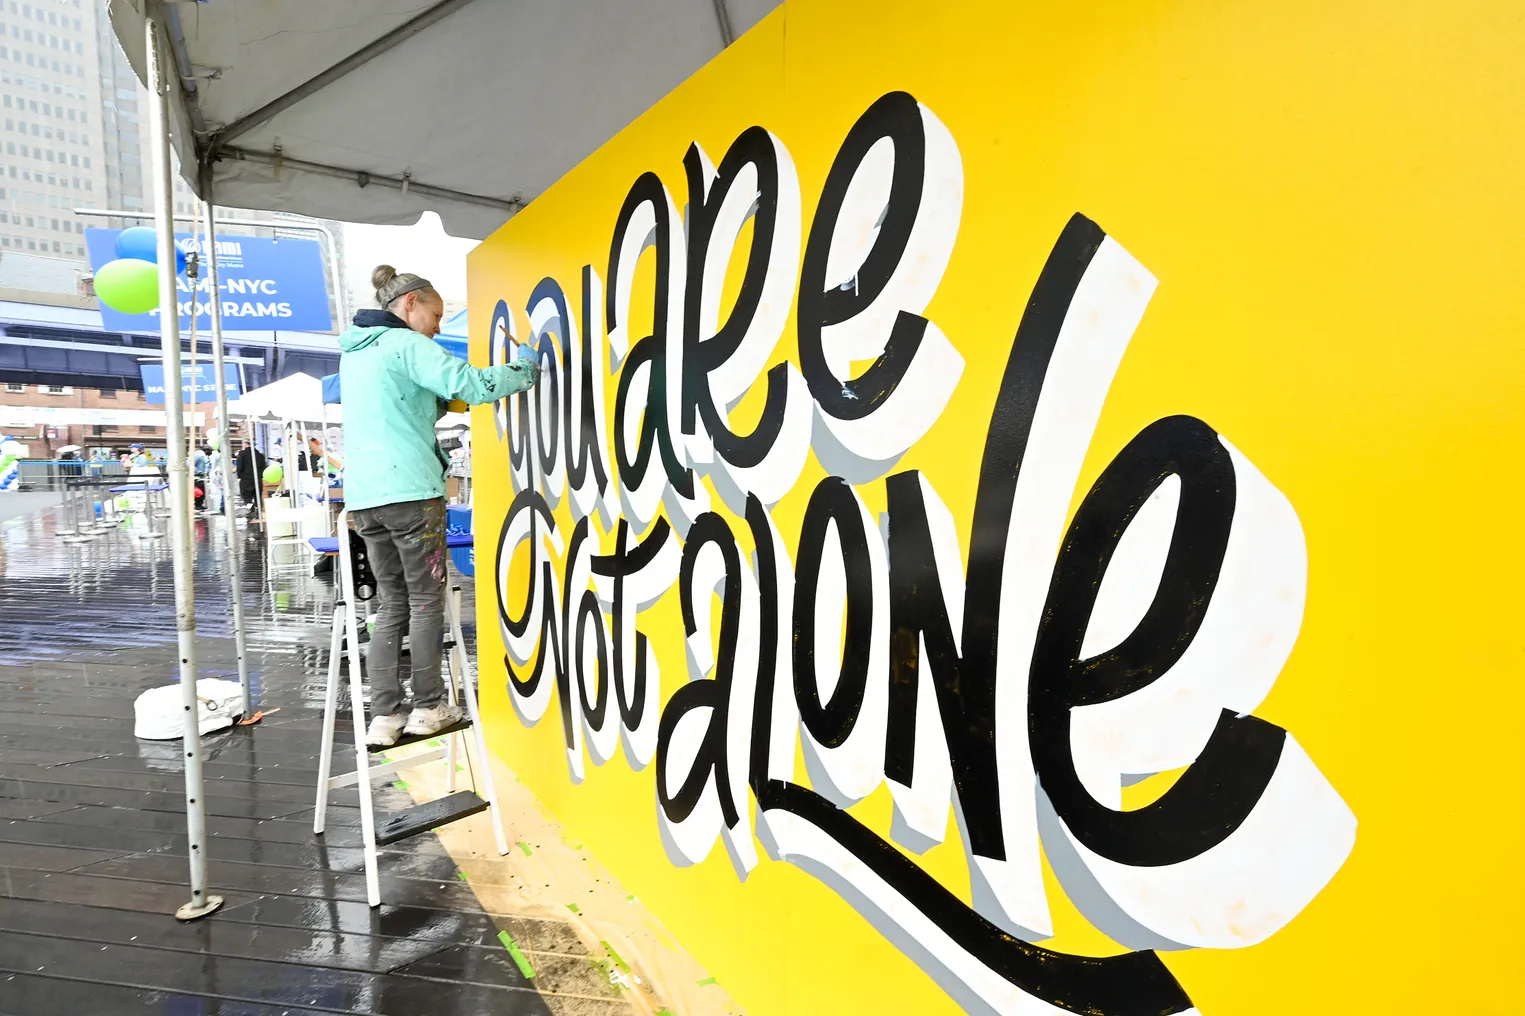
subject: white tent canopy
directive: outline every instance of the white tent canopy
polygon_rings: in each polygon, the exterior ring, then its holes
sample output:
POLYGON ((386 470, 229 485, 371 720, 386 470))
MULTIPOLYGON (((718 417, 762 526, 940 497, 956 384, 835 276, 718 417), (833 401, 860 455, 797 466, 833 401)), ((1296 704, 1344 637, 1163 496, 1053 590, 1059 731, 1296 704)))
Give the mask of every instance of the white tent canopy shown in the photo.
MULTIPOLYGON (((193 191, 208 202, 372 223, 406 224, 433 209, 451 234, 483 238, 766 15, 778 0, 373 0, 108 0, 114 32, 150 95, 149 127, 160 263, 173 260, 171 147, 193 191)), ((169 419, 176 609, 183 709, 195 710, 196 656, 189 475, 176 400, 169 419)), ((204 782, 198 735, 193 724, 184 737, 191 900, 176 915, 191 920, 217 910, 223 899, 207 894, 204 782)), ((309 422, 327 417, 319 380, 300 374, 251 393, 234 403, 246 418, 309 422)), ((180 347, 174 279, 161 272, 160 305, 166 371, 178 375, 180 347)), ((226 534, 234 555, 231 582, 244 712, 252 708, 244 659, 236 529, 230 499, 226 534)), ((222 360, 221 317, 213 300, 214 349, 222 360)), ((231 457, 223 456, 226 484, 232 488, 231 457)))
POLYGON ((183 172, 198 194, 224 205, 283 210, 351 221, 397 224, 414 222, 425 209, 437 211, 451 234, 483 238, 769 12, 778 0, 222 0, 193 4, 143 0, 110 0, 115 33, 140 77, 144 77, 144 8, 163 17, 180 87, 171 97, 173 141, 183 172))
POLYGON ((324 405, 322 398, 322 381, 304 373, 295 373, 287 377, 246 393, 239 399, 229 402, 229 416, 265 422, 281 421, 341 423, 343 409, 338 405, 324 405))

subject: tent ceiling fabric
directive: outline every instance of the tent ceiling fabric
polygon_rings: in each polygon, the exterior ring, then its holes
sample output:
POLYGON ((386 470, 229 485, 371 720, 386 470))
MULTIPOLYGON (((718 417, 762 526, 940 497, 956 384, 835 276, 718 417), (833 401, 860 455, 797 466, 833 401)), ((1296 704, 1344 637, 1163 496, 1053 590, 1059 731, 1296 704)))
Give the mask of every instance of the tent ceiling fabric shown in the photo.
POLYGON ((208 161, 215 200, 221 205, 282 210, 350 221, 403 225, 434 209, 452 234, 481 239, 723 49, 776 6, 776 0, 209 0, 198 3, 110 0, 113 28, 140 79, 144 78, 144 8, 163 14, 182 89, 172 96, 174 144, 186 179, 202 194, 198 166, 208 161))

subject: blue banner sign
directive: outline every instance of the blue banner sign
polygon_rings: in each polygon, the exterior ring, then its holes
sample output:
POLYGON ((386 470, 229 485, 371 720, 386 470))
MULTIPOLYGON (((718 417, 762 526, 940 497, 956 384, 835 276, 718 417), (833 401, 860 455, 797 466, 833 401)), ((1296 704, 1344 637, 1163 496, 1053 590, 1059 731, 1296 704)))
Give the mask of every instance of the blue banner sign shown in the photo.
MULTIPOLYGON (((141 364, 140 368, 147 405, 162 405, 166 403, 164 368, 162 364, 141 364)), ((217 396, 213 363, 197 363, 195 371, 195 402, 204 404, 216 402, 217 396)), ((224 380, 228 398, 235 399, 241 394, 238 367, 234 364, 225 364, 224 380)), ((192 400, 192 371, 189 364, 181 364, 181 387, 182 401, 188 405, 192 400)))
MULTIPOLYGON (((217 242, 219 289, 224 331, 332 331, 333 325, 321 248, 315 240, 222 235, 217 242)), ((211 288, 205 238, 177 232, 176 243, 183 251, 201 253, 201 275, 193 295, 190 279, 177 277, 181 328, 189 329, 194 305, 197 330, 205 332, 211 329, 211 288)), ((87 228, 85 235, 92 271, 116 259, 116 241, 121 230, 87 228)), ((101 304, 103 326, 109 330, 158 332, 158 309, 139 315, 123 314, 101 304)))

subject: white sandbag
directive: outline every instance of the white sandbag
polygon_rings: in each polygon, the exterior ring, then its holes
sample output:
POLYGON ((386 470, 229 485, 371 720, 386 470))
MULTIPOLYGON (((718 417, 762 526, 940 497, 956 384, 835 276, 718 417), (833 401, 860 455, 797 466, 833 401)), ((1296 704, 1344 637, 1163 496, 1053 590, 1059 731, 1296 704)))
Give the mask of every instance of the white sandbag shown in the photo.
MULTIPOLYGON (((181 739, 184 735, 182 722, 183 708, 181 687, 178 683, 145 691, 135 701, 135 736, 151 740, 181 739)), ((241 685, 235 680, 201 679, 197 683, 200 734, 205 734, 230 727, 241 714, 241 685)))

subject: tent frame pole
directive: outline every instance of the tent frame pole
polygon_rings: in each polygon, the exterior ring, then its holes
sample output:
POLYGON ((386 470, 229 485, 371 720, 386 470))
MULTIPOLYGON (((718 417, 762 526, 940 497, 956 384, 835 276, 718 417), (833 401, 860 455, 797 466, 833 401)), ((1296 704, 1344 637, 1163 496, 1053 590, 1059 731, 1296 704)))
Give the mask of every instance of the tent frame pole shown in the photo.
POLYGON ((212 194, 209 189, 204 204, 207 229, 206 245, 210 290, 212 342, 216 391, 217 430, 222 444, 223 501, 230 563, 230 598, 234 623, 235 647, 241 692, 242 718, 247 721, 254 715, 246 652, 245 619, 242 592, 242 565, 237 534, 237 500, 233 460, 233 441, 225 379, 225 354, 216 245, 215 205, 211 202, 212 194))
MULTIPOLYGON (((193 578, 188 467, 183 399, 177 395, 166 399, 173 566, 180 682, 182 691, 189 868, 191 899, 175 913, 180 920, 192 920, 215 912, 223 903, 222 897, 207 894, 206 819, 203 765, 200 746, 193 578)), ((145 49, 150 97, 149 131, 155 196, 161 347, 167 383, 178 388, 181 363, 169 124, 169 98, 160 16, 150 7, 145 12, 145 49)))
MULTIPOLYGON (((191 285, 191 309, 188 344, 190 367, 190 404, 187 447, 188 460, 193 463, 197 447, 197 432, 196 419, 198 411, 198 395, 199 379, 197 373, 199 344, 197 330, 199 316, 196 310, 200 277, 200 266, 198 262, 194 275, 188 263, 187 277, 191 285)), ((186 510, 194 530, 194 493, 192 493, 186 510)), ((199 222, 194 216, 191 225, 191 234, 194 241, 199 231, 199 222)), ((189 470, 189 481, 193 492, 196 482, 194 468, 189 470)), ((196 550, 193 539, 192 544, 193 558, 196 550)), ((178 254, 175 262, 178 267, 178 254)))

